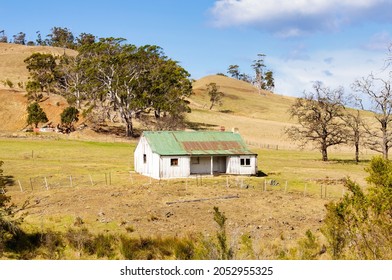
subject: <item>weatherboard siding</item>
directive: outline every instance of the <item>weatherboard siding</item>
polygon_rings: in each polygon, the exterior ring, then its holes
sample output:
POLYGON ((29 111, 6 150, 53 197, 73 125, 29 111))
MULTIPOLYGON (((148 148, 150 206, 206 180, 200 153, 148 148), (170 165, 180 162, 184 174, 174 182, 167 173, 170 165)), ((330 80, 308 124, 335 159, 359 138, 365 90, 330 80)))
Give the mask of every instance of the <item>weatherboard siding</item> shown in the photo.
POLYGON ((239 135, 237 134, 222 132, 144 132, 134 152, 134 161, 135 171, 143 175, 157 179, 184 178, 196 174, 222 174, 245 175, 252 175, 257 173, 257 155, 249 151, 239 135))
POLYGON ((227 158, 227 173, 230 174, 249 175, 253 175, 257 173, 257 157, 255 156, 231 156, 227 158), (246 159, 250 159, 250 164, 248 165, 242 166, 241 163, 241 158, 246 159))
POLYGON ((189 177, 190 173, 190 157, 188 156, 161 156, 159 161, 160 163, 160 172, 159 177, 164 179, 169 178, 180 178, 189 177), (172 160, 178 160, 177 165, 173 166, 171 163, 172 160))
POLYGON ((159 156, 153 153, 148 143, 144 137, 142 137, 139 142, 135 150, 134 157, 134 167, 135 171, 141 174, 155 178, 159 178, 159 156))

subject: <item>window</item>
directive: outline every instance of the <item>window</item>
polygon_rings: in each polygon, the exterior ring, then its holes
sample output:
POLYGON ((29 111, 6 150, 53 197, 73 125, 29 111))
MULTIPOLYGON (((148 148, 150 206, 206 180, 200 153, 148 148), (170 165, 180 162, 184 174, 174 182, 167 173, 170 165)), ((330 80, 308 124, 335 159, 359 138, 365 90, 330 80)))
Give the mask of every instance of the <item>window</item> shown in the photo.
POLYGON ((240 165, 243 166, 248 166, 252 165, 250 163, 250 158, 241 158, 240 161, 240 165))
POLYGON ((178 166, 178 158, 173 158, 170 160, 171 166, 178 166))
POLYGON ((191 164, 199 164, 200 162, 200 158, 198 157, 191 157, 191 164))
POLYGON ((147 162, 147 158, 146 154, 143 154, 143 163, 145 164, 147 162))

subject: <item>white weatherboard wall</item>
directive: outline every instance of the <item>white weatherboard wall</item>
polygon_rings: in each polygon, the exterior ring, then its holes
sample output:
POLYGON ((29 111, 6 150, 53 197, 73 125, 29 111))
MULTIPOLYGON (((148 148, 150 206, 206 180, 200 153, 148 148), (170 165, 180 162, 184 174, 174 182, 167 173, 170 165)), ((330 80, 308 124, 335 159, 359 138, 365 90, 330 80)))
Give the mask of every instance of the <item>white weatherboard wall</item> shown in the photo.
POLYGON ((252 175, 257 173, 257 157, 253 155, 249 155, 251 156, 232 156, 228 157, 227 162, 227 173, 230 174, 248 175, 252 175), (241 166, 241 159, 250 159, 250 165, 247 165, 241 166))
POLYGON ((147 141, 143 136, 141 138, 135 150, 134 157, 134 167, 135 171, 141 174, 155 178, 159 180, 159 155, 153 153, 147 141), (144 159, 144 154, 145 156, 145 162, 144 159))
POLYGON ((160 163, 160 178, 179 178, 188 177, 190 174, 190 157, 188 156, 161 156, 159 161, 160 163), (175 166, 171 165, 171 161, 177 159, 179 163, 175 166))
POLYGON ((193 162, 191 158, 190 169, 190 173, 193 174, 210 174, 211 172, 211 157, 194 157, 193 162), (198 163, 197 161, 198 158, 198 163))

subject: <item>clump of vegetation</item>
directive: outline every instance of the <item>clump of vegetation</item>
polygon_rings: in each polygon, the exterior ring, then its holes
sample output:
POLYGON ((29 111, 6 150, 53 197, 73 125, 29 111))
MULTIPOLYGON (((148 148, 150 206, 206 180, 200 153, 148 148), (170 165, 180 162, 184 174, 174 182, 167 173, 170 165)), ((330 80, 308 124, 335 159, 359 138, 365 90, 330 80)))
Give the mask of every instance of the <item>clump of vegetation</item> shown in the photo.
POLYGON ((27 114, 28 112, 27 123, 29 125, 34 125, 36 129, 37 128, 39 123, 43 123, 48 122, 48 119, 46 114, 37 102, 34 102, 27 107, 27 114))
POLYGON ((206 85, 207 89, 208 97, 209 95, 211 104, 209 108, 211 110, 215 105, 219 105, 220 106, 223 104, 222 101, 224 94, 223 92, 219 91, 219 85, 218 87, 216 83, 210 83, 206 85))
POLYGON ((392 259, 392 253, 392 163, 380 157, 377 157, 372 160, 369 168, 367 168, 369 175, 367 179, 369 185, 366 192, 357 183, 348 180, 346 186, 350 192, 337 202, 330 202, 327 206, 327 213, 323 232, 328 241, 328 249, 333 259, 392 259))
POLYGON ((65 108, 63 112, 62 112, 60 116, 61 118, 61 123, 67 133, 69 133, 75 130, 74 125, 79 119, 79 110, 76 108, 72 106, 65 108))
POLYGON ((2 82, 4 86, 8 86, 9 88, 13 88, 14 86, 13 82, 7 78, 7 79, 2 81, 2 82))
POLYGON ((3 161, 0 161, 0 255, 1 257, 10 242, 23 232, 19 227, 23 220, 23 217, 16 217, 17 210, 16 206, 10 202, 11 198, 6 193, 6 186, 10 181, 10 177, 3 175, 3 171, 1 168, 3 164, 3 161))

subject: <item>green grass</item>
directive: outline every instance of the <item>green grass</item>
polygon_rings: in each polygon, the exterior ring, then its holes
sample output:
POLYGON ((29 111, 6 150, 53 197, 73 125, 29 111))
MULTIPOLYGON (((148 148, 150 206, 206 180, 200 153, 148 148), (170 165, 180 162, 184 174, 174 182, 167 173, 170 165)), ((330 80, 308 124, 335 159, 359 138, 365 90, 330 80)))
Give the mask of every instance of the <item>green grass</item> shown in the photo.
MULTIPOLYGON (((137 142, 123 143, 108 143, 71 140, 35 139, 0 139, 0 160, 4 161, 4 173, 13 176, 16 182, 21 181, 24 187, 29 186, 31 178, 37 178, 41 186, 43 178, 47 177, 49 184, 54 181, 56 176, 61 179, 58 185, 69 186, 72 175, 72 186, 90 185, 90 175, 94 182, 108 183, 110 172, 111 185, 123 185, 129 182, 129 171, 133 170, 133 153, 137 142)), ((316 151, 272 150, 254 148, 254 151, 258 153, 258 169, 269 176, 262 178, 246 178, 244 183, 262 188, 265 180, 268 189, 284 189, 288 191, 299 191, 304 192, 306 187, 306 194, 320 194, 320 185, 333 180, 341 180, 348 177, 364 185, 364 180, 366 173, 364 169, 372 155, 362 155, 363 161, 358 164, 352 161, 353 155, 348 153, 330 153, 330 162, 324 162, 320 160, 320 154, 316 151), (280 184, 274 187, 269 185, 270 180, 274 180, 280 184)), ((342 194, 342 183, 336 183, 328 189, 338 196, 342 194)), ((217 178, 215 183, 213 178, 206 181, 212 184, 225 185, 225 178, 217 178)), ((237 184, 233 178, 229 180, 237 184)), ((174 179, 171 183, 175 183, 174 179)))
POLYGON ((5 163, 4 169, 6 173, 18 178, 24 179, 29 177, 59 174, 71 175, 74 174, 85 174, 106 172, 127 171, 133 169, 133 153, 136 143, 107 143, 69 140, 37 139, 0 139, 0 157, 5 163))

